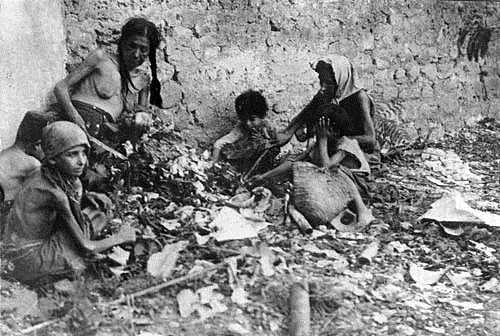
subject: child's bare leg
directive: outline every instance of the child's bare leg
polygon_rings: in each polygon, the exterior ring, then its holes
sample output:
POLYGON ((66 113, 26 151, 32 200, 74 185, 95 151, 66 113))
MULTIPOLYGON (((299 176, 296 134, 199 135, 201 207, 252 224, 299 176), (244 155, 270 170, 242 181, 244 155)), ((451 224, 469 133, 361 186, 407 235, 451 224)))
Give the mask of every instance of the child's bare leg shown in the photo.
POLYGON ((366 226, 371 222, 375 220, 375 218, 372 214, 371 210, 367 208, 363 201, 358 189, 353 180, 346 175, 348 181, 350 185, 357 214, 358 218, 358 225, 362 226, 366 226))

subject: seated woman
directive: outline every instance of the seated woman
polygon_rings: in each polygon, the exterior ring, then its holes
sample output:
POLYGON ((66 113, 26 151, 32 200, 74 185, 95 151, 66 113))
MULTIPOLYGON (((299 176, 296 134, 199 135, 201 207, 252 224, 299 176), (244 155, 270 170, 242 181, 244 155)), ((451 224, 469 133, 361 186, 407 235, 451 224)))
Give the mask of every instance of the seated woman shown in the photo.
POLYGON ((296 116, 292 120, 285 130, 277 134, 277 143, 281 146, 290 141, 294 134, 300 137, 303 134, 302 141, 306 138, 314 136, 314 132, 307 132, 303 129, 310 130, 312 127, 307 128, 308 123, 314 123, 318 120, 317 115, 319 106, 326 104, 337 104, 351 116, 353 121, 345 131, 344 135, 352 139, 356 140, 363 151, 372 169, 377 168, 380 164, 380 153, 379 146, 376 140, 375 132, 372 118, 375 112, 373 101, 367 93, 365 89, 359 88, 356 84, 355 71, 350 61, 344 56, 335 55, 327 60, 320 60, 314 68, 318 75, 321 87, 319 91, 307 106, 296 116))
POLYGON ((147 128, 151 121, 151 117, 148 113, 148 98, 153 105, 161 107, 162 101, 160 94, 160 83, 157 77, 156 51, 160 42, 160 33, 152 22, 142 18, 132 18, 121 28, 121 35, 118 41, 118 55, 108 53, 102 49, 98 49, 90 53, 83 63, 77 67, 65 78, 56 85, 54 90, 58 103, 49 109, 57 115, 56 119, 68 120, 77 124, 90 135, 99 139, 105 139, 114 138, 118 131, 116 123, 122 119, 124 128, 120 132, 118 141, 122 140, 124 134, 132 132, 134 136, 147 128), (141 67, 147 58, 149 58, 152 76, 152 82, 146 71, 141 67))
MULTIPOLYGON (((308 122, 308 134, 314 133, 317 139, 298 157, 294 160, 286 161, 276 168, 261 175, 254 176, 250 181, 256 183, 279 176, 294 177, 294 185, 300 183, 302 189, 308 189, 307 194, 314 194, 339 200, 336 208, 341 209, 343 205, 353 209, 357 216, 357 222, 360 227, 367 225, 375 219, 364 203, 361 192, 365 192, 364 185, 359 177, 370 174, 370 167, 357 141, 342 134, 348 133, 353 121, 352 116, 337 105, 331 104, 326 104, 317 108, 316 123, 308 122), (325 169, 324 173, 335 174, 331 175, 331 179, 324 179, 329 182, 325 184, 318 183, 305 187, 303 182, 295 180, 297 176, 294 163, 298 161, 307 161, 321 168, 325 169), (345 188, 332 188, 326 184, 335 182, 331 181, 340 182, 345 188), (311 188, 321 190, 311 190, 311 188), (334 195, 331 190, 335 190, 334 195)), ((298 210, 305 211, 304 215, 309 219, 314 218, 314 222, 318 222, 316 217, 312 215, 315 211, 306 199, 301 199, 296 205, 298 210)), ((328 215, 340 215, 332 209, 328 215)), ((328 204, 328 200, 324 200, 324 204, 328 204)))
MULTIPOLYGON (((247 90, 239 95, 235 100, 235 108, 239 123, 227 134, 219 139, 215 142, 212 156, 213 161, 217 161, 221 158, 233 164, 240 172, 247 171, 276 137, 275 129, 270 125, 267 119, 268 105, 266 99, 260 92, 252 90, 247 90)), ((262 165, 270 164, 274 157, 278 153, 270 151, 261 161, 262 165)))
POLYGON ((132 227, 124 226, 115 234, 101 240, 95 240, 97 234, 107 222, 107 215, 100 210, 110 209, 111 202, 106 196, 94 193, 84 193, 79 177, 86 168, 89 145, 85 132, 75 124, 67 121, 57 121, 44 128, 42 138, 42 146, 45 156, 40 172, 27 181, 16 197, 6 221, 3 238, 5 259, 13 263, 13 270, 7 276, 29 285, 36 285, 57 280, 64 277, 70 277, 83 271, 86 266, 85 259, 87 255, 99 252, 118 244, 135 241, 135 231, 132 227), (89 202, 91 211, 81 210, 84 199, 89 202))

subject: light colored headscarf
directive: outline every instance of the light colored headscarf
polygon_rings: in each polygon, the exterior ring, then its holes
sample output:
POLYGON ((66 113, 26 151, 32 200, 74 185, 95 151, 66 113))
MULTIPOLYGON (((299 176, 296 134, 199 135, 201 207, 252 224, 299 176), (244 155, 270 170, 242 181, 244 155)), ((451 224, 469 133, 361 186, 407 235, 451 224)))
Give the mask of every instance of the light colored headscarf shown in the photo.
POLYGON ((67 121, 59 121, 52 123, 43 128, 42 133, 42 148, 46 158, 51 159, 64 152, 78 145, 83 145, 89 148, 90 146, 87 136, 83 130, 77 124, 67 121))
MULTIPOLYGON (((333 75, 336 81, 337 85, 337 89, 334 96, 335 102, 337 104, 341 101, 355 93, 359 92, 363 88, 359 88, 356 84, 356 75, 352 64, 347 57, 339 55, 333 55, 330 57, 322 59, 326 63, 331 65, 333 71, 333 75)), ((316 69, 317 61, 311 65, 313 69, 316 69)))

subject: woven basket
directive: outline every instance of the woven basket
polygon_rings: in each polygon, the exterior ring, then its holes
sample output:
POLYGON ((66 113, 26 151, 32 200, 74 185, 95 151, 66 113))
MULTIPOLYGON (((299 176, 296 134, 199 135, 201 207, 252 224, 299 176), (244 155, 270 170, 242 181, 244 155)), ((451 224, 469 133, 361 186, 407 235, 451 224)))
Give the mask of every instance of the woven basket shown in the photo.
POLYGON ((329 225, 331 220, 347 208, 349 202, 353 200, 352 189, 352 183, 347 175, 338 170, 325 170, 307 162, 298 161, 293 164, 293 181, 294 185, 293 192, 294 205, 306 218, 314 228, 320 225, 329 225))

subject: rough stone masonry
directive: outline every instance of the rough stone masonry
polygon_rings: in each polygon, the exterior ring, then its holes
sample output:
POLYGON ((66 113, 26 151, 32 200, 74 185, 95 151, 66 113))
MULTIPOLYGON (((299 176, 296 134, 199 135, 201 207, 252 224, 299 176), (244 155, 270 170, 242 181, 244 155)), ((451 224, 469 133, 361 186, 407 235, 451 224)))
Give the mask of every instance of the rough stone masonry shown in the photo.
POLYGON ((497 24, 500 16, 500 3, 479 1, 411 0, 121 0, 91 0, 77 1, 65 0, 65 25, 68 36, 68 70, 78 63, 96 46, 114 47, 121 25, 132 15, 144 15, 161 27, 165 42, 159 64, 165 106, 175 113, 178 127, 191 138, 206 144, 229 130, 236 119, 233 107, 235 97, 245 89, 261 89, 272 107, 271 118, 281 127, 306 104, 319 87, 317 77, 309 64, 320 57, 335 53, 347 55, 356 66, 362 83, 381 104, 400 101, 401 109, 397 109, 392 117, 400 121, 411 134, 438 137, 444 132, 485 117, 500 118, 499 65, 500 61, 497 24), (460 31, 478 22, 493 29, 486 57, 470 61, 457 42, 460 31))

